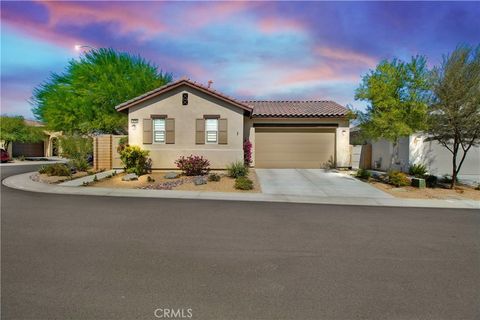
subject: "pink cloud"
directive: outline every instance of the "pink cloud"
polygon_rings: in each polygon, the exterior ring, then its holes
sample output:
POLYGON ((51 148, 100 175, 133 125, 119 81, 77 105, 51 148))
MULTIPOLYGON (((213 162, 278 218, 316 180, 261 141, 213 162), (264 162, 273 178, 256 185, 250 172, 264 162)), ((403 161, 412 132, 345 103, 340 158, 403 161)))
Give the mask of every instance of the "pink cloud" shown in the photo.
MULTIPOLYGON (((100 5, 96 2, 92 7, 92 3, 86 2, 82 3, 54 1, 50 2, 40 2, 49 9, 49 26, 52 27, 62 23, 66 23, 74 25, 85 25, 94 22, 110 22, 115 23, 118 27, 117 31, 121 33, 136 32, 140 31, 149 36, 154 35, 166 30, 166 26, 157 18, 155 19, 151 11, 143 9, 134 3, 129 2, 120 4, 116 3, 113 5, 100 5)), ((161 3, 151 3, 157 6, 161 3)))
POLYGON ((317 47, 314 52, 325 58, 339 61, 352 63, 361 64, 371 67, 375 66, 378 60, 375 58, 364 54, 346 50, 336 48, 322 47, 317 47))
POLYGON ((190 28, 197 28, 202 27, 214 22, 222 21, 236 14, 253 7, 252 3, 241 1, 232 1, 228 2, 200 2, 195 4, 194 7, 188 9, 186 16, 182 24, 190 28))
POLYGON ((262 17, 258 23, 260 31, 268 34, 272 33, 289 31, 298 32, 302 32, 306 29, 304 25, 298 21, 276 17, 271 16, 271 17, 262 17))

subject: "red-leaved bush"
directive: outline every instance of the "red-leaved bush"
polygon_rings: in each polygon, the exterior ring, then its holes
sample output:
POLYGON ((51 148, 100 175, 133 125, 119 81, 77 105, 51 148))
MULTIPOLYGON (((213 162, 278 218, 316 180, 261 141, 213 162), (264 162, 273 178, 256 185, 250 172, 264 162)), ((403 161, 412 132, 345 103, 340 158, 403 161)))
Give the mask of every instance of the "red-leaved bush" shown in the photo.
POLYGON ((245 166, 249 167, 252 161, 252 146, 251 142, 247 139, 246 139, 243 144, 244 158, 244 162, 245 166))
POLYGON ((195 176, 208 174, 210 170, 209 165, 210 167, 210 162, 202 156, 191 155, 187 157, 182 156, 174 162, 177 166, 185 175, 190 176, 195 176))

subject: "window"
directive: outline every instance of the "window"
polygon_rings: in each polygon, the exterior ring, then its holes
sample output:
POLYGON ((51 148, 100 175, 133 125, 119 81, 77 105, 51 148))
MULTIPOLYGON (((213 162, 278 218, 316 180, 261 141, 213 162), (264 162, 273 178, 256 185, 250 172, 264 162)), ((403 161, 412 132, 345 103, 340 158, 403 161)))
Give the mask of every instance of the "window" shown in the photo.
POLYGON ((157 143, 165 143, 165 119, 153 119, 153 132, 154 142, 157 143))
POLYGON ((206 139, 206 143, 213 143, 211 144, 217 143, 218 139, 218 119, 206 119, 205 122, 206 139))

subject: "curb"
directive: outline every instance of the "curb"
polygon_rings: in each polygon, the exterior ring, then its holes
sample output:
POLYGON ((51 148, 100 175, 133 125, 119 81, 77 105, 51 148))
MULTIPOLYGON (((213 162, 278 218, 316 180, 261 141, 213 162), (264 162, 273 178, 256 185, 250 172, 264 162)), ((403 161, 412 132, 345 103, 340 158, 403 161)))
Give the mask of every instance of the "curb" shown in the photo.
POLYGON ((87 187, 78 187, 54 185, 33 181, 30 177, 37 172, 30 172, 8 177, 3 180, 2 184, 10 188, 32 192, 75 195, 103 196, 120 197, 161 198, 209 200, 250 201, 320 204, 339 205, 372 206, 397 207, 447 208, 466 209, 480 209, 480 201, 470 200, 440 200, 418 199, 387 198, 343 197, 320 197, 285 195, 279 195, 259 193, 255 194, 251 193, 208 192, 194 191, 156 190, 132 189, 107 188, 87 187))

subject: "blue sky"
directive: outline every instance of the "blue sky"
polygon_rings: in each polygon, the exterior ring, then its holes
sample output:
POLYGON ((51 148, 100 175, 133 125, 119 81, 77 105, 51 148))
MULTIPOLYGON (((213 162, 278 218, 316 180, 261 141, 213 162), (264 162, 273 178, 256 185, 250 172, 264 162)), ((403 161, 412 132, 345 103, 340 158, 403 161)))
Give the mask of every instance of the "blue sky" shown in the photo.
POLYGON ((202 83, 213 80, 215 89, 239 99, 329 99, 363 109, 364 103, 354 101, 354 92, 364 74, 382 59, 395 57, 406 59, 418 54, 426 55, 430 65, 440 63, 443 54, 450 53, 458 43, 480 44, 480 2, 113 2, 40 2, 17 2, 1 1, 1 114, 19 114, 32 119, 30 99, 33 88, 46 79, 51 72, 61 72, 69 60, 77 58, 80 52, 73 50, 76 44, 113 48, 143 56, 164 71, 172 72, 175 78, 185 76, 202 83))

